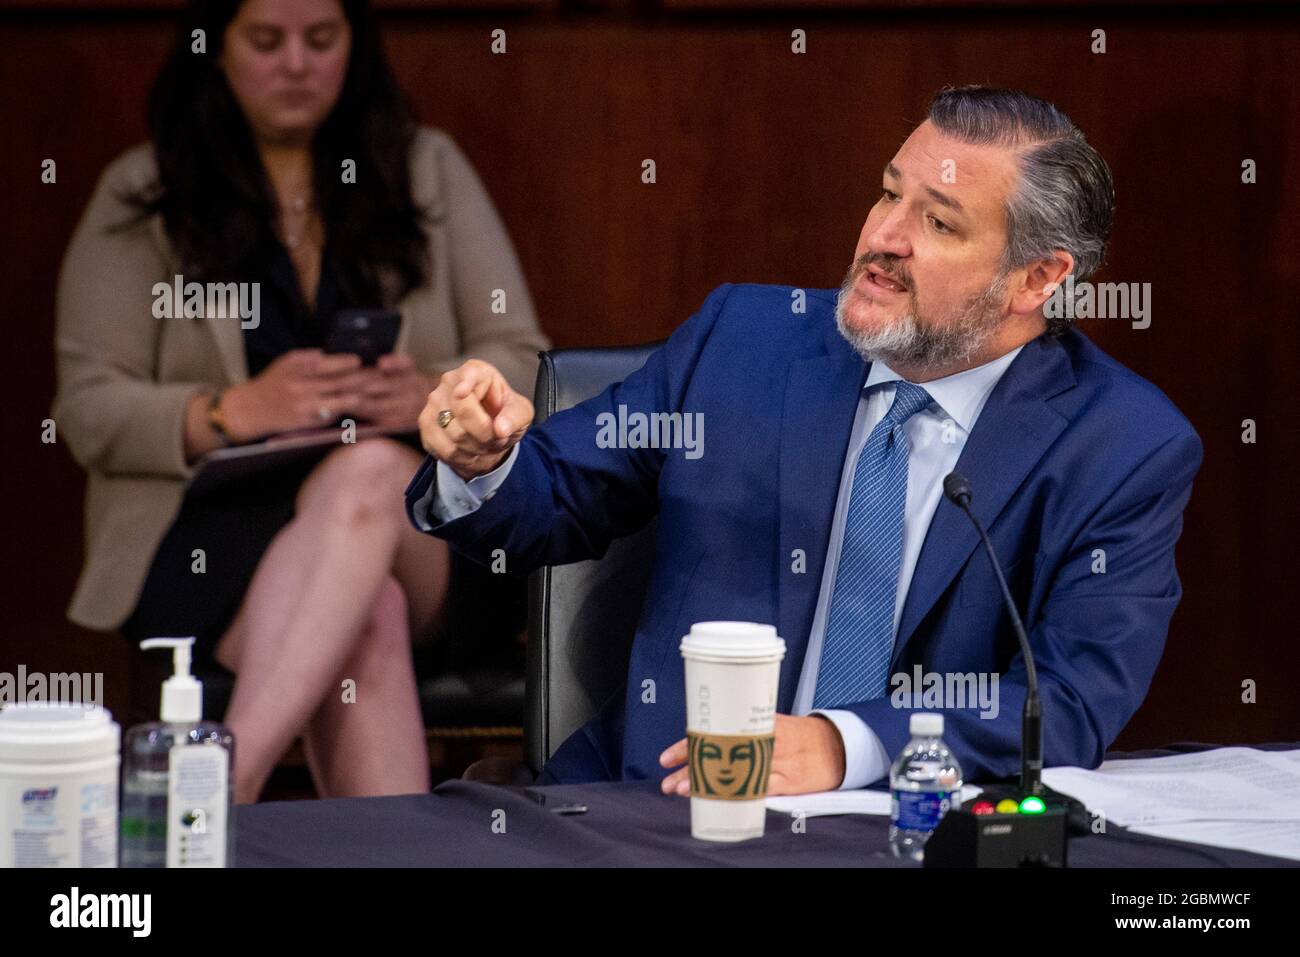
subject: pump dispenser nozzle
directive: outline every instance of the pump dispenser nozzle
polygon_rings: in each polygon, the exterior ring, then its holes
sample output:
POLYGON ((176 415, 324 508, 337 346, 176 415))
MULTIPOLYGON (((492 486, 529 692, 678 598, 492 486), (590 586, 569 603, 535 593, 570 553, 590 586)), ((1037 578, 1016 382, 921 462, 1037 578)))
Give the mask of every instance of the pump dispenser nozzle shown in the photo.
POLYGON ((174 655, 174 674, 163 683, 161 703, 161 721, 169 723, 192 723, 201 721, 202 711, 202 684, 191 675, 192 647, 195 639, 191 637, 159 637, 144 640, 139 645, 143 651, 163 647, 172 647, 174 655))

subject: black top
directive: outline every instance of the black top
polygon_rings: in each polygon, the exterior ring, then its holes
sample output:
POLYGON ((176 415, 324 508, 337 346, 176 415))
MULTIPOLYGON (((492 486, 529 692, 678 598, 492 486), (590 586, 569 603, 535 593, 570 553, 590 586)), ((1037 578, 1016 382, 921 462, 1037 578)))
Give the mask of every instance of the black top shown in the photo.
MULTIPOLYGON (((215 669, 214 649, 236 614, 261 559, 276 534, 294 517, 296 492, 314 462, 307 461, 184 500, 180 511, 157 549, 135 609, 119 630, 132 641, 161 634, 195 634, 195 661, 215 669), (208 560, 224 571, 219 575, 196 575, 188 573, 191 551, 198 543, 207 550, 208 560)), ((324 251, 314 310, 308 309, 300 290, 292 261, 283 243, 269 244, 264 266, 253 277, 259 283, 258 326, 242 330, 249 376, 257 375, 282 354, 295 348, 323 347, 334 311, 349 306, 346 284, 324 251)))
POLYGON ((249 377, 255 377, 283 353, 300 348, 323 348, 334 313, 345 305, 340 302, 340 290, 335 271, 330 264, 328 241, 321 257, 321 267, 314 311, 309 309, 302 296, 293 263, 285 246, 277 241, 270 246, 270 257, 263 274, 259 305, 260 313, 257 327, 244 329, 244 344, 249 377))

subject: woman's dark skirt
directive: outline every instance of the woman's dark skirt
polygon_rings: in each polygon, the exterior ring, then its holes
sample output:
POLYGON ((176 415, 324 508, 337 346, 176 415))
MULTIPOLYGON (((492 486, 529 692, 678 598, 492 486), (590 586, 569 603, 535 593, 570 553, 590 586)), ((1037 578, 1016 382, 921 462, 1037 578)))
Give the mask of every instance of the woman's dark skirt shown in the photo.
POLYGON ((257 475, 196 497, 186 497, 177 516, 157 549, 136 607, 120 631, 132 643, 156 636, 194 636, 194 661, 212 663, 216 645, 236 615, 261 560, 273 539, 294 517, 296 495, 314 463, 257 475), (195 550, 202 550, 201 564, 195 550))

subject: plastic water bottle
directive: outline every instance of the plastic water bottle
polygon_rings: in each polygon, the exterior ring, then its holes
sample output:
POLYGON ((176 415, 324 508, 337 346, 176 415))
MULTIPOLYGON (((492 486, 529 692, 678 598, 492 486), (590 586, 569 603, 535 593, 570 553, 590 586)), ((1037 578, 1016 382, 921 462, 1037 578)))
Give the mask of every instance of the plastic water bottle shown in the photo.
POLYGON ((911 740, 892 767, 890 775, 891 807, 890 845, 895 857, 906 857, 922 862, 924 845, 944 814, 961 806, 962 773, 959 765, 942 739, 944 723, 942 714, 918 713, 911 716, 909 724, 911 740))

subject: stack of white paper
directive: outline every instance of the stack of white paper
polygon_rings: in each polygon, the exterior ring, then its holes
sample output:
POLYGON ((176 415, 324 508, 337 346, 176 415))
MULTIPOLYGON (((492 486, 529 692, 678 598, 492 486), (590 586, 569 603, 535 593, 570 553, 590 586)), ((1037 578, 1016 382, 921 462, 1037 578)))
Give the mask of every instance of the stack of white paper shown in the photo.
POLYGON ((1075 768, 1049 768, 1043 772, 1044 783, 1083 802, 1091 812, 1103 814, 1106 821, 1159 837, 1300 859, 1300 751, 1263 751, 1242 747, 1228 747, 1209 751, 1154 758, 1105 761, 1096 771, 1075 768))

